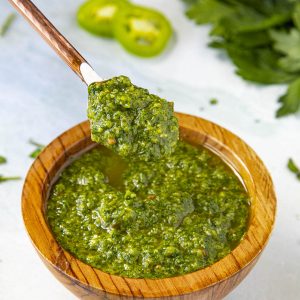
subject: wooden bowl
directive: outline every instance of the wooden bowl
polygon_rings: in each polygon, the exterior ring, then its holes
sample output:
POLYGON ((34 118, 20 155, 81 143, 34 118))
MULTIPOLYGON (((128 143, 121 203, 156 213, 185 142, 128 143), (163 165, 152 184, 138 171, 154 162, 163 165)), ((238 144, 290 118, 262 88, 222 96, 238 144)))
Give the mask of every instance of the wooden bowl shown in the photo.
POLYGON ((108 274, 92 267, 82 262, 63 249, 56 241, 47 223, 45 216, 45 205, 49 191, 59 172, 69 159, 86 149, 93 144, 90 138, 90 129, 87 121, 77 125, 64 133, 50 143, 34 162, 29 171, 25 181, 22 197, 22 212, 25 225, 32 242, 44 263, 53 274, 70 290, 80 298, 89 299, 106 299, 113 300, 118 299, 155 298, 164 297, 164 299, 221 299, 242 281, 256 263, 270 236, 275 219, 276 203, 272 180, 264 165, 252 149, 239 138, 227 130, 209 121, 193 116, 177 113, 182 138, 194 144, 201 144, 218 154, 238 172, 251 198, 251 214, 249 228, 243 240, 233 251, 221 260, 206 268, 183 276, 161 279, 132 279, 108 274))

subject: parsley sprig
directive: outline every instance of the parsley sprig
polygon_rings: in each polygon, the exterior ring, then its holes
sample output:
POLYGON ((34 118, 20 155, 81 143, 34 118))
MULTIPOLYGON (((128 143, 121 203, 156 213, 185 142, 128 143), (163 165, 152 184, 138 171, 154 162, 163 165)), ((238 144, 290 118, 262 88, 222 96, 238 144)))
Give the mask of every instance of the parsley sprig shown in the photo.
POLYGON ((275 116, 280 117, 295 113, 300 111, 300 2, 292 0, 183 0, 187 5, 186 15, 198 24, 205 24, 209 23, 213 26, 210 33, 211 37, 210 47, 216 48, 225 50, 235 65, 237 74, 246 80, 264 84, 270 84, 289 83, 289 86, 286 93, 279 98, 280 107, 275 116))

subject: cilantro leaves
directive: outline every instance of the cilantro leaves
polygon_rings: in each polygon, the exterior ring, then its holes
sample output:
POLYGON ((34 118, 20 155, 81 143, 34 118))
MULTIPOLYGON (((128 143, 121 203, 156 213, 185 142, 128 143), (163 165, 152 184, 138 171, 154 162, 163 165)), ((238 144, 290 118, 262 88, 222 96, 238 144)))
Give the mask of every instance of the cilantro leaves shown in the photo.
POLYGON ((211 47, 225 50, 235 65, 237 74, 246 80, 264 84, 271 84, 288 83, 289 85, 286 94, 280 97, 279 102, 281 106, 275 116, 280 117, 295 113, 300 110, 300 5, 299 1, 287 0, 183 0, 187 6, 186 15, 198 24, 211 24, 212 28, 210 34, 212 40, 209 45, 211 47))
POLYGON ((236 72, 237 74, 246 80, 266 84, 283 83, 288 82, 296 78, 295 74, 290 74, 281 69, 277 67, 277 63, 279 55, 271 50, 265 47, 264 48, 246 49, 234 47, 226 47, 227 52, 230 57, 236 66, 237 67, 236 72))
POLYGON ((279 66, 284 70, 291 73, 300 71, 300 31, 294 28, 289 31, 290 32, 285 31, 281 31, 275 30, 270 31, 270 35, 274 43, 273 45, 274 49, 281 53, 282 53, 282 57, 278 61, 279 66))
POLYGON ((231 15, 233 11, 233 9, 228 5, 222 2, 215 0, 204 0, 200 1, 197 1, 192 5, 189 8, 186 13, 186 14, 189 18, 194 19, 197 24, 216 23, 221 19, 227 15, 231 15))

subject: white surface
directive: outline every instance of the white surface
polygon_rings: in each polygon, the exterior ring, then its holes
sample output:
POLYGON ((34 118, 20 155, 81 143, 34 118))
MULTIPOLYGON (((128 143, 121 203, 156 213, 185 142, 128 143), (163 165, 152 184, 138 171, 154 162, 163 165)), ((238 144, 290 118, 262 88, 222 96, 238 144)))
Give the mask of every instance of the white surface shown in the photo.
MULTIPOLYGON (((44 1, 35 1, 45 13, 82 53, 100 75, 106 78, 122 74, 127 75, 137 84, 148 88, 155 93, 174 101, 176 110, 202 116, 223 125, 240 136, 250 144, 262 158, 271 172, 275 183, 278 199, 278 212, 275 230, 267 248, 253 271, 234 292, 226 298, 231 300, 244 299, 296 300, 300 298, 300 183, 286 169, 287 157, 294 157, 300 165, 300 115, 278 120, 274 119, 274 112, 277 106, 276 99, 284 90, 283 86, 262 87, 246 83, 236 76, 232 65, 225 56, 207 47, 208 38, 207 34, 208 28, 195 26, 183 16, 183 7, 179 0, 173 0, 171 5, 166 5, 166 0, 152 0, 151 5, 159 7, 171 20, 176 31, 176 38, 167 53, 158 58, 146 60, 134 57, 126 53, 116 42, 93 37, 77 27, 74 16, 79 0, 60 0, 44 1), (215 96, 219 101, 218 105, 210 106, 208 100, 215 96)), ((0 38, 0 154, 9 157, 9 164, 0 167, 0 174, 25 176, 32 161, 27 156, 33 149, 28 143, 28 139, 32 138, 42 143, 48 143, 60 133, 79 122, 85 119, 87 91, 85 85, 77 78, 39 37, 22 18, 18 17, 12 28, 4 38, 0 38)), ((22 181, 0 184, 0 300, 26 299, 61 300, 75 299, 46 269, 39 259, 30 243, 23 226, 20 208, 20 200, 22 185, 22 181)), ((13 10, 5 0, 0 0, 0 21, 13 10)))

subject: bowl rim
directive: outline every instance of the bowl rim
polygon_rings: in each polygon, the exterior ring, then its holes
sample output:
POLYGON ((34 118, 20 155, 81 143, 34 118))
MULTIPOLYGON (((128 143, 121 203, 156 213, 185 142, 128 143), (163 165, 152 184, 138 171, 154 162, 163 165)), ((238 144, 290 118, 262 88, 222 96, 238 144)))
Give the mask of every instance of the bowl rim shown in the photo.
POLYGON ((179 276, 159 279, 137 279, 108 274, 98 269, 92 267, 82 262, 63 249, 56 241, 48 225, 44 215, 45 201, 48 192, 59 171, 56 166, 58 165, 62 168, 63 162, 91 144, 89 124, 87 120, 64 132, 50 143, 35 160, 29 170, 24 183, 22 195, 22 210, 23 220, 28 234, 34 246, 41 257, 50 266, 82 287, 94 289, 106 293, 131 297, 151 298, 177 296, 201 291, 233 276, 245 268, 259 256, 269 239, 274 226, 276 211, 276 199, 272 180, 264 164, 253 150, 237 136, 226 129, 210 121, 194 116, 180 113, 176 113, 183 138, 189 138, 190 133, 196 134, 196 140, 202 139, 199 143, 215 152, 236 169, 242 178, 251 198, 251 215, 248 229, 243 239, 238 246, 222 259, 207 267, 194 272, 179 276))

